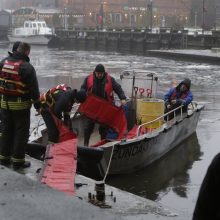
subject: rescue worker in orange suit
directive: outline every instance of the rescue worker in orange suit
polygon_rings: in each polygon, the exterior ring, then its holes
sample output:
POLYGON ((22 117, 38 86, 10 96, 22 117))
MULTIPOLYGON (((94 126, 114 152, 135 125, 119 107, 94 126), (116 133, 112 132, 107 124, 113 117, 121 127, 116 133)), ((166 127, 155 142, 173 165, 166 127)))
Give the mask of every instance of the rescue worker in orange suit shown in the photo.
MULTIPOLYGON (((183 105, 183 109, 182 107, 183 112, 186 112, 189 104, 191 103, 193 99, 193 95, 191 91, 190 90, 191 83, 190 79, 186 78, 177 86, 173 88, 172 88, 164 95, 165 107, 165 113, 166 113, 182 105, 183 105)), ((172 119, 174 116, 174 114, 170 114, 168 119, 172 119)), ((176 114, 180 113, 180 110, 177 110, 176 114)))
POLYGON ((9 165, 12 163, 14 169, 25 168, 31 165, 29 161, 25 161, 25 151, 26 145, 28 141, 30 124, 30 110, 33 103, 36 110, 39 111, 40 107, 40 103, 39 98, 40 94, 35 70, 33 66, 29 63, 30 45, 26 43, 20 43, 16 51, 0 62, 0 80, 1 110, 3 127, 2 130, 2 135, 0 141, 0 163, 3 165, 9 165))
POLYGON ((63 119, 65 125, 71 130, 72 130, 72 123, 70 118, 70 114, 72 107, 75 102, 77 103, 81 103, 85 101, 86 97, 86 92, 81 90, 77 91, 75 88, 74 90, 64 84, 60 84, 55 87, 51 88, 50 90, 45 93, 41 95, 41 106, 42 104, 41 114, 44 120, 47 127, 48 135, 48 143, 57 143, 59 139, 59 131, 53 118, 52 114, 61 120, 63 119))
MULTIPOLYGON (((113 91, 116 93, 121 101, 121 104, 124 105, 126 104, 126 97, 124 92, 122 89, 120 84, 118 84, 114 78, 110 76, 110 74, 106 72, 104 67, 102 64, 98 64, 95 68, 94 72, 89 75, 90 76, 86 77, 81 87, 81 88, 89 93, 95 94, 97 96, 103 98, 112 103, 114 102, 113 91)), ((89 140, 92 133, 94 129, 95 123, 95 122, 89 119, 87 119, 84 130, 84 144, 85 146, 89 146, 89 140)), ((100 125, 99 128, 99 133, 102 139, 100 140, 105 139, 108 128, 104 126, 100 125)))

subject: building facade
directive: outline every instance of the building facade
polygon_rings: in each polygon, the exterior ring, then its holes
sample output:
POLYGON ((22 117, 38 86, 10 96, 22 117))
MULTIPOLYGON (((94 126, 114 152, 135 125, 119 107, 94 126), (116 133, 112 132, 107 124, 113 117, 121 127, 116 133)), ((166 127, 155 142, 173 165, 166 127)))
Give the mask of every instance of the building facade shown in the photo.
MULTIPOLYGON (((220 0, 209 0, 209 4, 206 0, 116 0, 45 0, 0 0, 2 7, 16 9, 23 7, 33 7, 39 11, 55 9, 60 12, 56 12, 52 20, 54 20, 53 25, 59 20, 58 24, 67 28, 81 27, 100 28, 148 28, 171 27, 179 29, 179 28, 205 25, 211 27, 218 20, 217 15, 218 10, 216 5, 220 5, 220 0), (205 12, 205 22, 208 24, 203 24, 203 15, 205 12), (204 3, 207 11, 204 12, 202 3, 204 3)), ((43 16, 47 16, 46 11, 43 16)))

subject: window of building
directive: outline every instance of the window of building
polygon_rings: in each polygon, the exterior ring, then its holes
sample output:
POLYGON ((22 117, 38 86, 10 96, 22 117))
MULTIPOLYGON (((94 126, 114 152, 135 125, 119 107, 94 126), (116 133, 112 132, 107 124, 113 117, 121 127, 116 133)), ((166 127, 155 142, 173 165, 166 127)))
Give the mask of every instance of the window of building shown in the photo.
POLYGON ((136 15, 132 14, 130 16, 130 21, 132 25, 136 23, 136 15))
POLYGON ((120 13, 116 13, 115 16, 115 21, 116 23, 120 23, 122 20, 122 15, 120 13))

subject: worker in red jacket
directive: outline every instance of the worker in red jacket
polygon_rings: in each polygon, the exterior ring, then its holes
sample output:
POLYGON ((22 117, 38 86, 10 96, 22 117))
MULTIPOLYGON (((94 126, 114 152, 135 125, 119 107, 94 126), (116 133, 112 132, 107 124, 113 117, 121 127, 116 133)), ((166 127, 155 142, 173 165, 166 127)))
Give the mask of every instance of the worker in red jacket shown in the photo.
MULTIPOLYGON (((102 64, 98 64, 95 68, 95 69, 90 75, 86 77, 81 87, 81 89, 85 90, 87 93, 91 93, 97 96, 105 99, 111 103, 115 102, 114 101, 114 97, 113 92, 115 92, 118 96, 121 101, 121 104, 124 105, 126 104, 126 97, 124 92, 120 84, 116 82, 116 81, 110 74, 106 72, 104 67, 102 64)), ((89 119, 87 119, 84 131, 84 145, 87 146, 89 145, 89 140, 92 133, 94 129, 95 123, 95 122, 89 119)), ((101 139, 105 139, 108 128, 104 126, 100 125, 99 127, 99 131, 101 138, 101 139)))

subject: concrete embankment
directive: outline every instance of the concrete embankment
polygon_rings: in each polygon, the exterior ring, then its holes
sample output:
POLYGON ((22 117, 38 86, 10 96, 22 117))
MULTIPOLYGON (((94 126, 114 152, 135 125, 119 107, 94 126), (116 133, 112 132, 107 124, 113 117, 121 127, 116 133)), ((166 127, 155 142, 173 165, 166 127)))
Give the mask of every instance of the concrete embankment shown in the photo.
POLYGON ((68 196, 61 192, 56 191, 40 183, 37 179, 36 169, 41 168, 41 163, 35 160, 32 160, 32 168, 21 174, 14 171, 6 167, 0 166, 0 177, 1 181, 0 188, 0 219, 9 220, 21 219, 26 220, 59 220, 63 219, 70 220, 74 219, 75 220, 94 219, 99 220, 103 219, 108 220, 112 219, 117 220, 121 219, 130 220, 134 219, 137 220, 145 219, 154 220, 162 219, 187 220, 191 218, 189 214, 176 211, 171 211, 159 204, 154 202, 120 190, 116 188, 106 185, 106 201, 112 208, 105 209, 95 206, 88 202, 88 192, 94 192, 94 181, 88 178, 78 175, 76 177, 76 181, 81 187, 76 188, 76 196, 74 197, 68 196), (112 197, 111 193, 117 200, 113 201, 112 197))
POLYGON ((56 36, 49 42, 49 46, 54 47, 59 47, 70 48, 76 50, 82 50, 91 51, 95 50, 104 51, 112 51, 122 53, 130 54, 147 55, 148 50, 173 49, 210 49, 214 47, 220 47, 220 38, 218 34, 212 32, 212 35, 203 34, 197 35, 190 35, 183 32, 175 32, 173 31, 168 33, 166 32, 153 33, 142 30, 110 30, 106 31, 88 30, 56 30, 56 36))
POLYGON ((194 62, 200 62, 209 63, 213 64, 220 65, 220 53, 218 54, 217 52, 213 52, 210 50, 149 50, 148 53, 149 56, 161 57, 162 58, 180 60, 184 60, 194 62))

